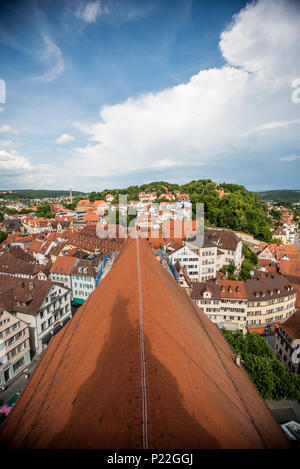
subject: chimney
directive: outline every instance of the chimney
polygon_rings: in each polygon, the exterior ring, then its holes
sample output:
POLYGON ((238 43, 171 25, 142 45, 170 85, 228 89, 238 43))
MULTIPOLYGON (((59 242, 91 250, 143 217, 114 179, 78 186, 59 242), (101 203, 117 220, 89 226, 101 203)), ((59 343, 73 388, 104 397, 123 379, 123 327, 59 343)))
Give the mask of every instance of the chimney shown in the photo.
POLYGON ((237 366, 240 366, 240 357, 241 359, 240 355, 236 354, 235 354, 235 362, 237 366))

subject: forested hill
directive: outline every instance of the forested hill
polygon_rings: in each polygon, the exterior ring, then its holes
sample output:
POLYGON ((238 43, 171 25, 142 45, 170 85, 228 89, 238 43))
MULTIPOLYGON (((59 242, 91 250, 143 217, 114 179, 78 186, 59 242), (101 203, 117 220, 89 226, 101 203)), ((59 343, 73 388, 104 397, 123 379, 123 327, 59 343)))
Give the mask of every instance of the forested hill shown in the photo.
MULTIPOLYGON (((69 191, 59 190, 33 190, 29 189, 27 190, 20 190, 6 191, 9 193, 0 193, 0 198, 13 200, 30 199, 55 198, 62 197, 68 197, 70 193, 69 191)), ((72 191, 73 196, 85 195, 85 193, 77 191, 72 191)), ((0 192, 5 192, 4 190, 0 192)))
POLYGON ((275 202, 288 201, 292 203, 300 202, 300 190, 270 190, 268 191, 260 192, 256 192, 261 201, 271 201, 275 202))
POLYGON ((271 223, 271 219, 268 215, 266 205, 260 201, 257 195, 248 191, 242 185, 224 183, 217 185, 210 180, 199 180, 183 185, 181 189, 188 193, 193 204, 201 202, 204 203, 205 211, 205 218, 208 223, 217 227, 229 228, 233 230, 247 232, 253 235, 259 240, 269 242, 272 238, 272 234, 270 230, 271 223), (218 190, 227 194, 220 198, 218 190))
POLYGON ((139 186, 131 186, 124 189, 106 189, 101 192, 93 192, 89 194, 89 198, 92 202, 97 199, 103 199, 107 193, 112 193, 117 199, 119 194, 126 194, 129 200, 138 200, 138 196, 139 192, 156 192, 161 195, 167 191, 177 191, 189 193, 193 208, 195 214, 195 203, 204 203, 206 224, 212 226, 228 228, 238 231, 243 231, 254 235, 257 239, 268 242, 272 239, 272 235, 270 230, 271 220, 267 213, 266 204, 262 203, 257 195, 248 191, 242 185, 224 183, 219 185, 214 183, 211 179, 204 180, 192 181, 181 186, 177 184, 173 184, 163 181, 153 182, 139 186), (229 194, 220 198, 219 191, 222 190, 229 194))

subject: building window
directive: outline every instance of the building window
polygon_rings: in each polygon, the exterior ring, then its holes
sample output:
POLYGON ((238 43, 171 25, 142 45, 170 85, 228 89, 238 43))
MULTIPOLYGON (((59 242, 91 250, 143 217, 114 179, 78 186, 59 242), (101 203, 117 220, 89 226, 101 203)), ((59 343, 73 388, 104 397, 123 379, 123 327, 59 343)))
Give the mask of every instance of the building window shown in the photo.
POLYGON ((0 327, 5 324, 9 322, 10 320, 10 318, 7 318, 1 321, 0 322, 0 327))
POLYGON ((45 330, 47 326, 47 322, 46 321, 42 323, 41 326, 41 330, 44 331, 45 330))
POLYGON ((12 330, 15 330, 19 328, 20 326, 20 322, 18 322, 13 325, 12 326, 12 330))
POLYGON ((24 349, 26 345, 26 341, 24 342, 22 342, 17 348, 18 352, 20 352, 24 349))
POLYGON ((25 360, 23 356, 20 360, 13 365, 13 371, 15 372, 19 369, 25 364, 25 360))

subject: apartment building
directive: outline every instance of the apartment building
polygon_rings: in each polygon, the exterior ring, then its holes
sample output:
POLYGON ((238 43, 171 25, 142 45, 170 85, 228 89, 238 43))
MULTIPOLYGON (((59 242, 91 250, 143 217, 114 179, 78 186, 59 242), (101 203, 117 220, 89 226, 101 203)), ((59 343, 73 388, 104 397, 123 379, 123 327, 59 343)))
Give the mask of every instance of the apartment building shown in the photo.
POLYGON ((184 246, 169 254, 168 258, 174 266, 179 263, 181 267, 185 269, 188 276, 192 281, 199 281, 201 269, 200 262, 201 264, 200 256, 198 252, 194 252, 186 246, 184 246))
POLYGON ((74 266, 78 261, 78 257, 68 256, 57 256, 55 261, 50 270, 50 279, 52 282, 61 283, 66 287, 71 290, 72 288, 71 276, 71 272, 74 266))
POLYGON ((295 304, 297 291, 293 285, 289 283, 285 277, 280 275, 272 274, 265 278, 242 281, 221 280, 204 282, 197 282, 192 284, 192 289, 191 296, 197 305, 203 309, 203 310, 212 321, 230 329, 251 330, 256 330, 262 332, 266 326, 273 324, 279 324, 292 315, 295 311, 295 304))
POLYGON ((231 263, 235 264, 237 271, 240 271, 243 260, 242 249, 242 242, 240 238, 234 232, 222 230, 208 230, 205 234, 205 240, 213 242, 218 246, 218 248, 224 252, 224 264, 222 265, 227 265, 231 263))
POLYGON ((0 304, 0 385, 4 385, 29 365, 31 360, 29 333, 29 328, 26 323, 3 309, 0 304))
POLYGON ((72 295, 72 301, 79 304, 84 302, 90 295, 96 287, 96 279, 97 273, 99 268, 97 260, 79 259, 74 265, 71 271, 72 295))
POLYGON ((184 246, 178 249, 169 255, 169 258, 174 266, 178 261, 182 267, 185 267, 188 275, 192 281, 205 281, 216 278, 216 267, 219 263, 218 252, 223 254, 214 243, 202 238, 198 234, 194 236, 187 236, 186 240, 183 241, 184 246))
POLYGON ((225 327, 232 330, 239 329, 246 333, 247 315, 247 310, 248 300, 244 282, 240 281, 235 281, 222 280, 214 282, 213 281, 193 283, 192 288, 191 297, 199 307, 203 310, 210 320, 216 323, 221 324, 225 327))
POLYGON ((51 339, 71 318, 71 297, 70 290, 62 285, 54 283, 48 280, 24 279, 19 279, 14 277, 0 276, 1 302, 6 311, 7 311, 28 325, 29 329, 30 346, 32 351, 40 353, 47 345, 51 339))
POLYGON ((295 313, 277 328, 276 333, 275 353, 277 358, 281 361, 288 370, 296 374, 300 374, 300 353, 299 349, 300 343, 300 310, 297 310, 295 313))

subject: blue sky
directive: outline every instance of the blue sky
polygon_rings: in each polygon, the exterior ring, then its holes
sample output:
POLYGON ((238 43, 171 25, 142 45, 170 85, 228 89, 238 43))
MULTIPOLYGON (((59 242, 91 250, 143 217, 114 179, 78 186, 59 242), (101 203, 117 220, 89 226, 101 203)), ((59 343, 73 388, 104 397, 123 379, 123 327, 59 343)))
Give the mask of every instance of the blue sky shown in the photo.
POLYGON ((11 0, 0 2, 0 78, 6 86, 5 100, 0 94, 0 189, 45 188, 92 191, 144 183, 156 180, 185 183, 193 179, 210 178, 217 182, 232 182, 245 185, 249 190, 286 189, 299 189, 298 176, 300 172, 300 76, 300 6, 296 0, 260 0, 249 4, 245 1, 151 0, 71 0, 11 0))

